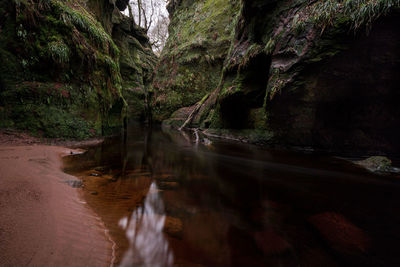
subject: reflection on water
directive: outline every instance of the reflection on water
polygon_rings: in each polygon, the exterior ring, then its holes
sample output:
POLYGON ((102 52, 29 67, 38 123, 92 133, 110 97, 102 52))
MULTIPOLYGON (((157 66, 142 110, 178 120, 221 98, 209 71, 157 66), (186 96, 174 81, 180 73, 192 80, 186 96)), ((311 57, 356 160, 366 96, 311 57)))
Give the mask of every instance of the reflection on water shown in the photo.
POLYGON ((164 236, 163 231, 165 220, 164 206, 163 201, 160 196, 156 184, 153 182, 150 187, 149 191, 144 202, 144 207, 140 207, 133 212, 131 218, 125 217, 119 221, 119 225, 126 231, 126 235, 129 241, 130 246, 128 250, 124 255, 120 266, 126 267, 129 266, 143 266, 145 267, 172 266, 173 262, 173 254, 169 247, 168 241, 164 236))
POLYGON ((80 178, 85 187, 76 189, 81 192, 87 203, 102 219, 112 238, 117 244, 115 265, 130 266, 304 266, 400 266, 400 177, 379 177, 362 170, 342 160, 321 155, 296 153, 262 148, 245 144, 239 144, 213 139, 209 140, 199 134, 133 127, 129 129, 125 144, 121 138, 110 138, 100 145, 89 148, 87 153, 66 158, 66 171, 80 178))

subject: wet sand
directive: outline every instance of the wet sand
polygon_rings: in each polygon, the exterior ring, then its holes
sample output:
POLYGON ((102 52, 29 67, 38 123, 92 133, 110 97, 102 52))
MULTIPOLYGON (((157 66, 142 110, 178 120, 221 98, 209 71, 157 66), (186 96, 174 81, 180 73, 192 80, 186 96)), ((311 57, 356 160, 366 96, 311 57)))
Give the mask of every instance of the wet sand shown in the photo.
POLYGON ((0 147, 0 266, 112 266, 112 242, 102 222, 79 196, 79 190, 68 185, 65 181, 78 179, 61 171, 62 165, 62 156, 78 151, 56 146, 34 145, 27 145, 8 146, 3 143, 0 147))

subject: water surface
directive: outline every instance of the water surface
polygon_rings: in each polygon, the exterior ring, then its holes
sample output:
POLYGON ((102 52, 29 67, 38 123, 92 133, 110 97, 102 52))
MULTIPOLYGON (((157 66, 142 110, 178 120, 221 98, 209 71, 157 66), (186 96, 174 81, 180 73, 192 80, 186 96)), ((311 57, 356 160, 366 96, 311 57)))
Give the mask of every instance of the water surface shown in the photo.
POLYGON ((198 144, 192 133, 132 127, 128 131, 127 139, 116 137, 107 139, 103 144, 89 148, 86 154, 67 157, 65 171, 83 179, 84 189, 80 189, 84 199, 102 219, 115 243, 116 265, 127 266, 400 266, 400 177, 384 177, 373 175, 341 159, 312 153, 298 153, 267 149, 250 145, 233 143, 221 140, 203 141, 205 137, 200 137, 198 144))

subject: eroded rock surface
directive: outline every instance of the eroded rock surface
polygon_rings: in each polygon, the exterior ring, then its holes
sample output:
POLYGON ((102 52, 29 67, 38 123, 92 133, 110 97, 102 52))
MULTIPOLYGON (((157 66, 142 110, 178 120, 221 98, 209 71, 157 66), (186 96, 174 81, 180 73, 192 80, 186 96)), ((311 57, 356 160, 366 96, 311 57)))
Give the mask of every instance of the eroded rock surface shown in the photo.
MULTIPOLYGON (((379 1, 365 0, 356 3, 352 1, 269 1, 240 1, 230 40, 230 47, 220 67, 218 81, 201 92, 210 94, 187 127, 200 127, 204 129, 212 129, 216 132, 249 130, 247 139, 254 139, 259 142, 308 147, 332 151, 349 152, 392 152, 400 150, 400 143, 397 137, 400 133, 399 110, 397 106, 400 63, 399 47, 400 43, 399 26, 399 3, 395 1, 379 1), (257 138, 250 138, 250 132, 257 133, 257 138)), ((174 57, 162 57, 174 61, 177 77, 182 74, 181 69, 189 74, 183 77, 189 78, 192 71, 196 70, 200 78, 201 73, 198 69, 204 56, 196 57, 195 65, 181 62, 185 55, 192 54, 196 51, 210 51, 214 50, 196 50, 198 46, 190 46, 186 40, 197 37, 196 32, 185 32, 185 39, 178 41, 183 21, 176 20, 185 9, 195 10, 202 7, 202 1, 181 1, 175 5, 170 32, 169 45, 174 44, 175 48, 167 47, 170 55, 175 51, 174 57)), ((182 107, 193 108, 203 100, 201 96, 193 97, 193 101, 181 101, 182 94, 177 94, 176 79, 168 79, 164 81, 172 86, 163 86, 155 100, 155 108, 170 109, 161 119, 182 107)), ((186 121, 182 109, 167 122, 173 126, 186 121)), ((192 97, 195 86, 185 80, 183 88, 185 98, 192 97)))

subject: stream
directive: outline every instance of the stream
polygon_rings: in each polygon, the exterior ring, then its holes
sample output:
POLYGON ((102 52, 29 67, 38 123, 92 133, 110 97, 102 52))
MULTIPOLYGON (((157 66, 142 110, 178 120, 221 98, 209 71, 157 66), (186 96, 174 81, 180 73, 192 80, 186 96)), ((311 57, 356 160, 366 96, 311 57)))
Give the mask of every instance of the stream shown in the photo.
POLYGON ((85 201, 101 218, 115 244, 115 266, 400 266, 400 176, 379 176, 368 172, 342 159, 316 153, 291 152, 226 141, 201 137, 198 143, 193 133, 130 126, 125 141, 123 137, 110 137, 100 145, 89 147, 87 153, 70 156, 64 159, 64 171, 81 179, 84 185, 79 191, 85 201))

